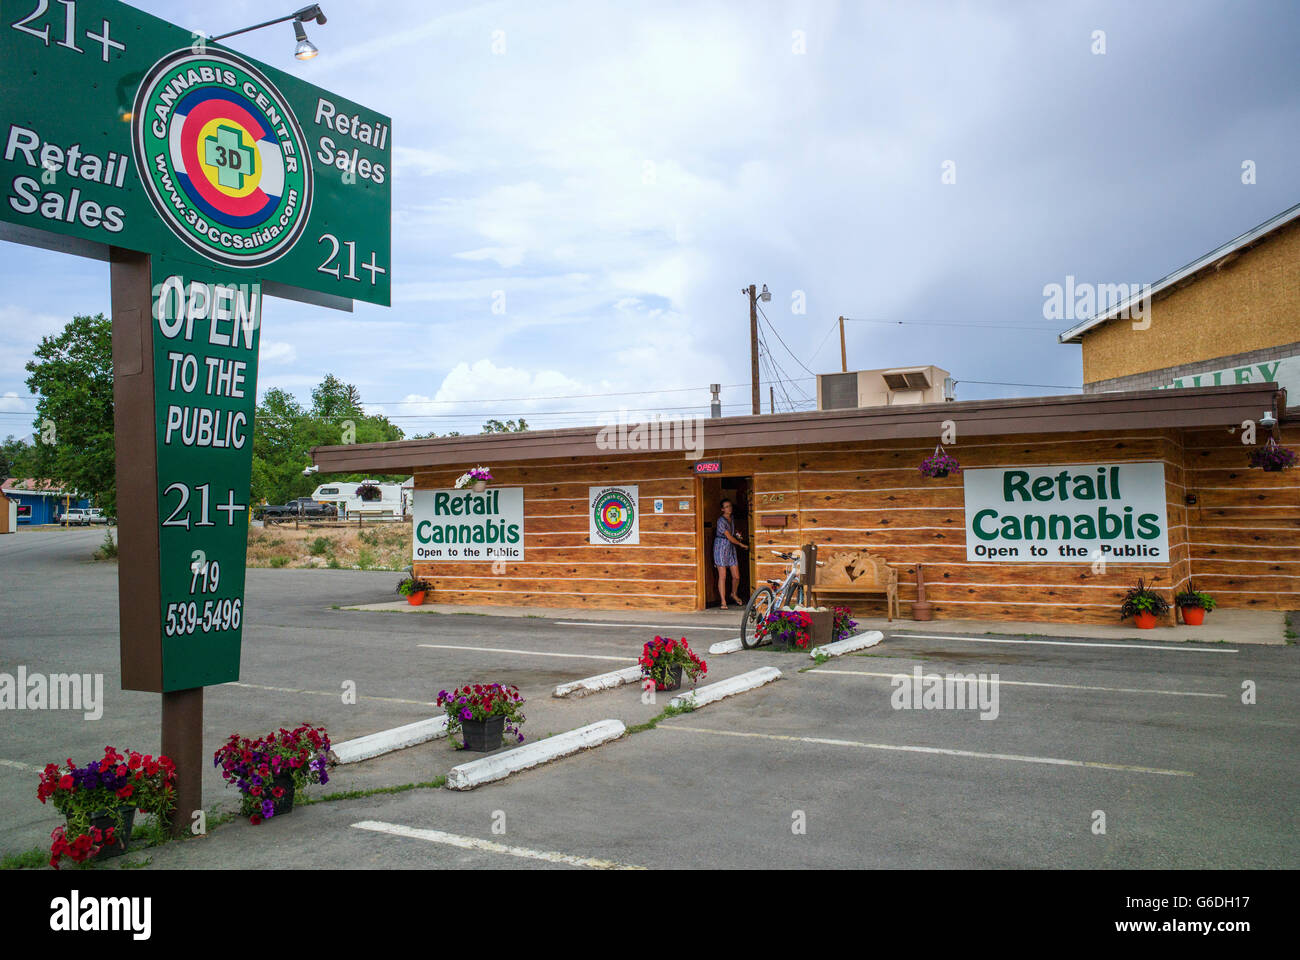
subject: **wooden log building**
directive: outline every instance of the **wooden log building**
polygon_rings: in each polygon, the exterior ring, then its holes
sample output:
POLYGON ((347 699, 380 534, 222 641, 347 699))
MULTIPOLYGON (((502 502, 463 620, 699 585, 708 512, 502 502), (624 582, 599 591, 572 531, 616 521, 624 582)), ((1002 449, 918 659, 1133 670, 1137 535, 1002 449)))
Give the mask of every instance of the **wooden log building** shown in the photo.
MULTIPOLYGON (((722 497, 735 501, 737 528, 754 549, 741 555, 742 595, 758 580, 782 576, 786 565, 770 552, 815 542, 824 557, 828 548, 866 549, 898 569, 903 618, 916 598, 916 566, 921 565, 935 618, 1118 622, 1120 597, 1141 576, 1169 597, 1192 580, 1226 607, 1300 609, 1300 482, 1293 471, 1267 472, 1247 467, 1252 446, 1242 444, 1243 423, 1262 421, 1256 441, 1296 442, 1300 433, 1287 419, 1284 393, 1273 382, 1247 385, 881 407, 705 419, 695 449, 634 448, 629 442, 611 450, 600 426, 315 448, 312 456, 322 472, 414 473, 417 505, 413 537, 428 536, 420 513, 474 464, 491 466, 491 508, 507 512, 512 497, 520 499, 519 559, 491 559, 480 545, 472 558, 415 560, 414 572, 434 585, 430 601, 448 603, 696 610, 717 604, 712 534, 722 497), (1022 480, 1044 468, 1082 468, 1103 478, 1114 468, 1145 464, 1150 489, 1122 491, 1164 505, 1160 558, 1042 562, 1025 556, 972 559, 972 529, 994 530, 967 499, 980 472, 1023 467, 1022 480), (619 543, 594 534, 599 490, 635 488, 636 536, 619 543), (927 479, 917 469, 947 426, 956 432, 944 449, 961 463, 962 473, 927 479)), ((884 615, 884 598, 850 602, 858 614, 884 615)), ((1055 480, 1038 479, 1032 489, 1052 498, 1055 480)), ((469 492, 457 491, 436 502, 445 511, 469 492)), ((1101 524, 1116 523, 1118 501, 1107 518, 1101 524)))

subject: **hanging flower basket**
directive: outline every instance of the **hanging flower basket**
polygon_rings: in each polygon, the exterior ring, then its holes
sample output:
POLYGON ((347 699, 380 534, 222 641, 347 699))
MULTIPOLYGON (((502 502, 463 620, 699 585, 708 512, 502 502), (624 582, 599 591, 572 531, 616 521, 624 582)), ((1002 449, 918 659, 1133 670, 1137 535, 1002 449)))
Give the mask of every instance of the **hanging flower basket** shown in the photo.
POLYGON ((1297 462, 1297 454, 1289 448, 1278 445, 1271 436, 1264 446, 1252 451, 1250 458, 1250 466, 1254 468, 1258 467, 1267 472, 1278 472, 1295 466, 1297 462))
POLYGON ((480 465, 472 468, 458 478, 455 483, 455 489, 462 489, 470 486, 476 492, 483 492, 486 488, 487 482, 494 479, 489 468, 480 465))
POLYGON ((372 502, 382 500, 382 492, 378 486, 372 482, 366 481, 356 488, 355 495, 360 498, 363 502, 372 502))
POLYGON ((933 454, 925 458, 920 465, 919 470, 922 476, 932 478, 941 478, 946 477, 951 473, 959 473, 961 468, 957 460, 945 452, 941 445, 937 445, 933 454))

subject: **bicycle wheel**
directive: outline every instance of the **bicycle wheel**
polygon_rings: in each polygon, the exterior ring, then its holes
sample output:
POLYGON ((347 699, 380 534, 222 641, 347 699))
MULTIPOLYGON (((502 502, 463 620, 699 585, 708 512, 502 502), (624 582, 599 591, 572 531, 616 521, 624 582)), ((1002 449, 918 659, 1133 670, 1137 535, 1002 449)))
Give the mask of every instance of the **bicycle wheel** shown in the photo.
POLYGON ((756 628, 775 607, 775 594, 771 587, 765 586, 753 592, 746 604, 742 620, 740 638, 744 649, 753 649, 760 641, 755 635, 756 628))

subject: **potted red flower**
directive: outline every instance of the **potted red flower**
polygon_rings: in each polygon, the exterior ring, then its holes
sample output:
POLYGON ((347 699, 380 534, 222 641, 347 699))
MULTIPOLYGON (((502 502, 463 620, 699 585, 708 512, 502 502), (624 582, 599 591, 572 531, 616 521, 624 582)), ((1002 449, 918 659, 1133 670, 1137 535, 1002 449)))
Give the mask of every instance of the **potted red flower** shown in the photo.
POLYGON ((290 812, 293 808, 295 795, 311 783, 326 784, 329 779, 326 769, 331 742, 324 728, 304 724, 291 731, 284 728, 255 740, 233 734, 224 745, 214 753, 214 766, 220 767, 227 784, 236 786, 241 794, 241 814, 249 817, 250 823, 256 825, 267 819, 290 812))
POLYGON ((508 731, 519 743, 525 739, 520 729, 526 718, 520 709, 525 701, 516 686, 494 683, 468 685, 450 691, 439 691, 437 705, 443 707, 449 719, 448 732, 453 736, 458 730, 464 735, 460 749, 481 752, 490 752, 502 746, 504 735, 508 731))
POLYGON ((776 650, 806 649, 813 641, 813 620, 811 615, 805 611, 785 610, 775 610, 756 626, 755 634, 758 639, 767 639, 776 650))
POLYGON ((852 635, 857 624, 851 617, 851 609, 846 606, 835 606, 833 610, 834 619, 832 629, 833 641, 844 639, 852 635))
POLYGON ((707 664, 691 650, 685 638, 674 639, 657 636, 653 640, 645 643, 639 661, 644 679, 653 681, 655 690, 663 692, 680 689, 683 671, 687 674, 693 683, 702 675, 707 674, 707 664))
POLYGON ((50 802, 65 816, 66 824, 52 831, 50 866, 58 869, 64 856, 77 863, 117 856, 127 851, 137 811, 153 815, 160 824, 168 822, 175 800, 175 766, 167 756, 154 757, 131 751, 124 755, 108 745, 102 758, 79 768, 69 758, 65 766, 49 763, 41 774, 36 797, 43 803, 50 802))

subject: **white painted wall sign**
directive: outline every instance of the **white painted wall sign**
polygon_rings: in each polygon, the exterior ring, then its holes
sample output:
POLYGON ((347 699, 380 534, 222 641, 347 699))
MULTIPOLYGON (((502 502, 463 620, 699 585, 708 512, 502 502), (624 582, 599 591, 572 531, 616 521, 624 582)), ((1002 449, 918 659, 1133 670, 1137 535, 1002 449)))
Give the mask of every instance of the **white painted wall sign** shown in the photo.
POLYGON ((524 560, 524 515, 522 487, 500 487, 476 493, 469 489, 415 490, 413 502, 413 559, 419 561, 450 560, 471 561, 524 560))
POLYGON ((1139 462, 972 469, 963 472, 967 560, 981 562, 1090 563, 1099 558, 1116 563, 1168 563, 1168 536, 1164 464, 1160 462, 1139 462))

